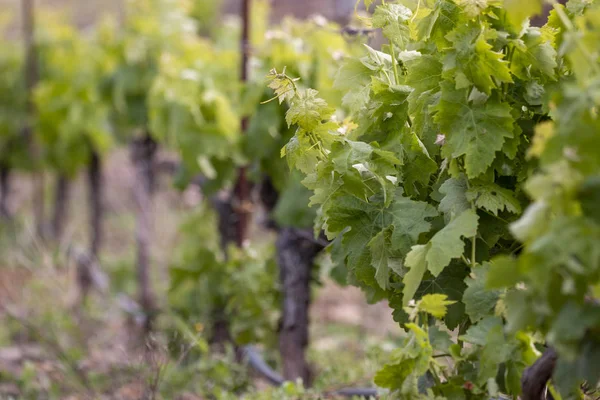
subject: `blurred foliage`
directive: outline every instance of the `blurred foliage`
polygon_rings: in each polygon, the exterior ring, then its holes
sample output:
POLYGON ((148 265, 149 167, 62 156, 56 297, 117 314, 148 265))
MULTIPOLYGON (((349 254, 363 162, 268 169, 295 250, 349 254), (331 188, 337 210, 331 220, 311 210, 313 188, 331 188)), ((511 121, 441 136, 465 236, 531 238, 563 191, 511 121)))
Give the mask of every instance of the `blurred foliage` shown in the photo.
POLYGON ((169 298, 170 308, 193 327, 198 324, 211 336, 214 332, 210 331, 218 320, 227 321, 232 336, 236 343, 242 344, 255 343, 274 343, 279 311, 279 294, 273 244, 268 240, 264 243, 256 243, 251 247, 240 249, 232 245, 227 248, 226 253, 222 250, 218 233, 216 215, 210 208, 202 205, 187 218, 181 229, 181 238, 170 269, 171 283, 169 298))
MULTIPOLYGON (((280 226, 311 227, 316 212, 308 207, 310 192, 300 184, 300 174, 290 172, 279 151, 294 133, 285 119, 286 110, 271 101, 264 77, 272 67, 286 68, 300 78, 299 87, 316 87, 327 100, 339 105, 343 93, 334 87, 334 77, 344 59, 360 51, 362 39, 350 38, 341 33, 340 27, 319 18, 304 22, 290 18, 270 29, 268 0, 255 0, 251 13, 251 46, 248 82, 240 82, 240 21, 234 17, 221 21, 215 17, 221 2, 166 0, 128 0, 122 25, 108 17, 87 32, 79 32, 59 15, 40 10, 36 35, 40 80, 34 91, 35 113, 32 119, 45 168, 73 177, 87 164, 92 151, 103 154, 141 134, 149 134, 163 146, 178 153, 182 162, 176 182, 183 187, 200 174, 205 179, 203 196, 231 187, 237 167, 248 164, 256 183, 268 176, 274 184, 280 199, 272 213, 280 226), (249 129, 243 137, 240 126, 243 118, 249 118, 249 129)), ((317 392, 289 383, 280 389, 254 390, 244 368, 236 364, 231 351, 220 356, 209 352, 207 345, 215 322, 224 318, 236 344, 263 343, 269 358, 276 339, 280 300, 273 238, 268 235, 241 249, 221 246, 215 212, 204 202, 186 217, 170 265, 170 287, 167 304, 173 318, 158 332, 170 335, 169 349, 182 358, 175 363, 169 359, 161 375, 160 393, 168 399, 185 390, 219 399, 241 398, 270 399, 317 398, 317 392)), ((0 163, 31 165, 21 130, 28 118, 26 113, 22 49, 15 44, 3 42, 0 50, 0 163)), ((61 358, 61 369, 84 362, 86 350, 75 316, 69 314, 65 305, 49 301, 42 307, 30 304, 37 321, 48 326, 44 333, 62 342, 67 355, 61 358)), ((53 393, 39 389, 37 366, 27 366, 19 380, 22 391, 38 397, 63 398, 68 388, 59 387, 53 393)), ((124 259, 111 259, 114 290, 129 291, 133 279, 130 252, 124 259)), ((112 375, 101 373, 90 377, 92 390, 106 391, 112 375)), ((327 359, 315 357, 333 377, 330 361, 346 371, 350 360, 331 356, 327 359)), ((58 302, 60 297, 39 288, 31 291, 32 301, 49 296, 58 302)), ((143 365, 133 371, 150 380, 156 365, 143 365)), ((335 116, 343 121, 348 110, 341 108, 335 116)), ((75 370, 74 381, 82 381, 75 370)), ((332 384, 324 379, 319 384, 332 384)))
MULTIPOLYGON (((314 84, 329 98, 341 102, 341 92, 333 88, 334 76, 344 57, 357 50, 357 43, 347 41, 340 32, 340 27, 322 20, 300 21, 288 18, 279 26, 267 31, 269 10, 267 1, 253 2, 251 28, 252 49, 249 68, 249 81, 243 86, 239 81, 239 38, 223 39, 214 43, 190 37, 171 53, 162 56, 159 73, 150 96, 152 132, 161 136, 161 141, 178 150, 184 162, 183 183, 199 173, 210 181, 202 187, 207 194, 224 186, 224 178, 232 179, 234 168, 244 161, 250 163, 252 176, 257 183, 267 175, 280 196, 272 215, 280 225, 310 228, 315 217, 314 210, 308 207, 309 193, 300 183, 300 174, 291 173, 280 153, 281 146, 294 134, 285 120, 285 111, 274 102, 262 104, 271 98, 265 86, 264 77, 272 66, 286 66, 301 76, 300 85, 314 84), (240 121, 244 116, 250 120, 246 134, 240 137, 240 121)), ((215 311, 224 310, 218 317, 228 321, 236 343, 273 343, 276 327, 278 303, 278 284, 273 245, 256 244, 242 250, 229 248, 224 255, 220 248, 214 213, 203 205, 183 226, 176 259, 171 266, 171 307, 189 323, 200 323, 209 328, 216 322, 215 311)))
MULTIPOLYGON (((32 166, 27 163, 26 150, 26 141, 23 135, 24 124, 27 119, 24 62, 24 53, 21 46, 13 41, 1 41, 0 46, 0 164, 4 167, 11 167, 28 168, 32 166)), ((0 32, 3 32, 11 17, 9 13, 0 13, 0 32)))
POLYGON ((36 32, 36 39, 40 78, 34 93, 36 123, 34 129, 38 139, 43 158, 52 168, 72 177, 84 166, 88 164, 92 151, 103 155, 111 147, 113 140, 112 132, 109 122, 109 107, 103 100, 99 91, 103 50, 97 46, 73 27, 62 22, 52 15, 44 15, 36 32))
POLYGON ((26 143, 23 136, 24 121, 26 121, 26 95, 24 77, 24 67, 23 52, 21 47, 14 43, 4 42, 0 45, 0 163, 23 168, 28 166, 26 161, 28 157, 23 157, 26 151, 26 143))

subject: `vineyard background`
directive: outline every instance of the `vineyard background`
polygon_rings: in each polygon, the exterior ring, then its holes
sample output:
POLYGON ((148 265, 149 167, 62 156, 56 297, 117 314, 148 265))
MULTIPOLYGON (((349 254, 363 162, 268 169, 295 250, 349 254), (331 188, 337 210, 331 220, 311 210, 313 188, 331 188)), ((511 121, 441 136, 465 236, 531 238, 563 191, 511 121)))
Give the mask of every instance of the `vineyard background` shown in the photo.
POLYGON ((264 399, 377 398, 388 400, 481 400, 509 398, 527 400, 579 400, 595 396, 600 386, 600 276, 599 155, 600 2, 596 0, 415 0, 358 2, 370 11, 355 13, 354 1, 268 1, 137 0, 100 2, 1 0, 0 26, 5 27, 0 59, 0 397, 31 399, 264 399))
MULTIPOLYGON (((103 374, 108 381, 105 399, 143 399, 147 378, 139 373, 144 370, 145 356, 132 342, 137 341, 137 335, 131 332, 121 293, 134 293, 135 283, 132 267, 134 260, 134 217, 131 190, 134 172, 126 151, 120 150, 111 155, 106 164, 106 240, 102 266, 110 277, 111 291, 100 295, 88 312, 91 316, 77 321, 77 326, 66 326, 60 321, 75 308, 78 287, 73 275, 76 267, 61 256, 57 258, 54 250, 35 240, 33 221, 28 218, 23 232, 13 238, 11 232, 3 231, 1 248, 5 258, 0 273, 0 303, 2 307, 18 304, 36 315, 47 312, 46 319, 34 322, 39 329, 46 330, 51 337, 55 335, 66 343, 65 352, 91 352, 84 358, 87 369, 103 374), (84 348, 72 342, 76 337, 87 342, 84 348), (122 376, 123 369, 131 369, 131 376, 122 376)), ((324 374, 322 387, 338 382, 369 383, 369 375, 374 374, 383 356, 377 348, 382 345, 392 346, 401 330, 392 319, 386 304, 369 305, 358 288, 339 286, 324 276, 324 287, 317 289, 311 312, 312 327, 311 360, 318 364, 319 373, 324 374)), ((62 376, 65 366, 47 343, 19 344, 14 342, 13 336, 17 326, 4 324, 0 332, 0 376, 0 396, 21 395, 23 388, 47 387, 60 376, 79 393, 76 377, 62 376), (28 372, 36 371, 30 382, 23 379, 28 372)), ((178 226, 198 202, 201 195, 193 187, 182 194, 173 188, 170 176, 162 176, 154 203, 156 232, 152 255, 154 261, 152 266, 153 286, 162 303, 168 289, 168 267, 178 236, 178 226)), ((70 219, 66 227, 63 246, 78 242, 85 234, 87 224, 84 177, 79 177, 73 187, 70 219)), ((28 176, 18 176, 11 191, 11 211, 31 216, 32 181, 28 176)), ((183 388, 175 386, 165 395, 188 400, 197 399, 183 388)), ((153 374, 156 368, 178 362, 162 360, 147 373, 153 374)), ((244 372, 234 370, 235 380, 243 381, 244 372)), ((74 394, 69 399, 87 399, 86 395, 74 394)), ((264 390, 261 378, 254 382, 264 390)), ((166 153, 160 158, 171 159, 172 155, 166 153)), ((229 384, 233 377, 225 377, 225 382, 229 384)))
MULTIPOLYGON (((307 0, 303 1, 285 0, 271 0, 273 22, 281 20, 284 16, 289 15, 299 18, 306 18, 316 14, 322 15, 328 19, 335 20, 341 23, 347 22, 351 17, 354 10, 355 1, 349 0, 307 0)), ((73 16, 73 20, 81 27, 89 26, 97 20, 98 16, 105 12, 118 15, 123 10, 123 0, 88 0, 84 1, 68 0, 44 0, 39 2, 40 6, 44 6, 67 9, 73 16)), ((225 0, 221 7, 223 14, 232 14, 239 15, 241 6, 241 0, 225 0)), ((1 9, 11 9, 17 14, 19 9, 19 0, 0 0, 1 9)), ((19 27, 19 20, 14 22, 19 27)))
MULTIPOLYGON (((60 243, 42 241, 37 235, 34 216, 35 181, 29 173, 16 172, 12 177, 8 202, 8 211, 18 219, 17 226, 3 224, 0 241, 3 264, 0 270, 0 314, 3 321, 0 331, 0 398, 22 398, 115 399, 163 398, 189 400, 205 398, 201 393, 213 393, 212 384, 231 390, 240 385, 248 390, 266 391, 264 380, 247 370, 238 368, 231 354, 208 356, 200 365, 187 366, 169 356, 167 348, 171 333, 167 323, 159 326, 151 340, 157 342, 150 356, 139 344, 139 329, 135 322, 136 304, 134 300, 137 285, 133 266, 135 262, 135 201, 132 190, 136 178, 134 166, 126 149, 115 149, 104 162, 104 244, 102 252, 100 282, 106 279, 108 286, 94 294, 84 310, 79 309, 80 283, 77 277, 77 262, 71 258, 70 251, 81 248, 88 231, 86 173, 80 172, 72 182, 66 222, 60 243), (207 380, 199 384, 180 381, 176 376, 192 373, 207 380), (160 382, 153 382, 160 371, 160 382)), ((323 272, 322 287, 315 287, 314 303, 311 307, 311 344, 309 358, 314 367, 317 388, 327 389, 342 382, 346 384, 369 385, 384 356, 380 346, 393 347, 402 332, 384 303, 369 305, 358 288, 338 286, 323 272)), ((172 262, 173 251, 181 237, 179 227, 203 199, 197 186, 191 186, 183 193, 173 187, 173 178, 167 173, 159 175, 153 205, 153 224, 155 232, 151 249, 151 284, 161 306, 166 302, 169 288, 169 266, 172 262)), ((35 3, 39 9, 64 14, 81 30, 89 29, 104 14, 122 16, 123 4, 121 0, 101 1, 46 0, 35 3)), ((345 23, 352 17, 354 1, 272 1, 272 24, 289 15, 304 19, 317 14, 345 23)), ((22 37, 21 1, 0 0, 0 10, 9 14, 9 23, 4 35, 10 40, 22 37)), ((177 163, 177 154, 161 149, 157 158, 157 165, 177 163)), ((223 15, 240 13, 240 1, 226 1, 222 8, 223 15)), ((46 202, 52 207, 54 187, 53 177, 49 173, 46 177, 46 202)), ((255 235, 272 235, 259 226, 262 217, 258 216, 255 235)), ((273 362, 275 355, 270 349, 264 355, 273 362)))

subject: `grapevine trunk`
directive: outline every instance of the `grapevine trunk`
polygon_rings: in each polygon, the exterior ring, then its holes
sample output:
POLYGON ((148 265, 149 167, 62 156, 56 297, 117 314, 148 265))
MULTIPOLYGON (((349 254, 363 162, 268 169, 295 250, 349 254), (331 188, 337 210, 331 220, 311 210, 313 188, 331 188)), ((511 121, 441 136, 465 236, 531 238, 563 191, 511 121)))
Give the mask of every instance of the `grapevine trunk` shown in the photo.
POLYGON ((135 139, 131 142, 131 158, 135 166, 136 176, 134 184, 134 194, 137 218, 136 227, 137 265, 137 277, 139 288, 139 301, 146 318, 144 327, 145 333, 149 333, 152 326, 152 316, 155 306, 150 280, 150 263, 151 237, 152 229, 151 224, 152 202, 152 196, 154 183, 153 162, 158 145, 148 133, 143 136, 135 139))
POLYGON ((70 195, 70 187, 71 183, 66 175, 60 173, 57 177, 55 192, 55 196, 54 213, 52 223, 52 232, 54 240, 57 242, 61 241, 64 233, 64 229, 67 217, 67 210, 69 205, 70 195))
POLYGON ((88 173, 89 187, 90 222, 90 251, 93 256, 97 258, 102 244, 103 235, 102 228, 103 205, 102 198, 103 198, 102 165, 100 157, 97 152, 92 152, 88 173))
POLYGON ((277 241, 277 254, 280 271, 280 280, 283 292, 282 317, 279 335, 279 345, 283 366, 283 374, 285 379, 293 381, 300 378, 309 386, 312 379, 309 365, 305 356, 305 352, 309 339, 309 317, 311 272, 315 256, 322 250, 322 246, 310 240, 297 228, 282 228, 277 241))
POLYGON ((9 196, 10 192, 10 173, 11 171, 9 166, 5 165, 0 167, 0 216, 3 218, 10 219, 10 211, 8 205, 9 196))

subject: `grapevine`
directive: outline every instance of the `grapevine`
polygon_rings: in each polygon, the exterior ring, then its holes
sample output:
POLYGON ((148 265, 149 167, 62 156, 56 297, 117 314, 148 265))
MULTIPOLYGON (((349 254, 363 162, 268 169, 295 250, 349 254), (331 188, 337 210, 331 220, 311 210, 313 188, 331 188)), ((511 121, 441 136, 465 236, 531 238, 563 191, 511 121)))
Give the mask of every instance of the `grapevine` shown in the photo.
POLYGON ((549 21, 543 28, 530 27, 527 18, 541 10, 541 3, 524 4, 508 1, 439 0, 434 2, 384 2, 375 8, 370 21, 390 42, 380 51, 368 47, 364 58, 348 58, 338 73, 337 88, 347 91, 342 103, 351 111, 351 122, 345 126, 332 119, 333 109, 312 89, 285 91, 292 78, 274 71, 270 76, 278 98, 290 104, 285 120, 298 129, 282 151, 291 166, 305 174, 304 185, 312 191, 311 204, 318 206, 316 229, 324 229, 332 243, 330 251, 333 262, 346 269, 347 281, 362 288, 371 301, 388 300, 395 319, 407 329, 404 345, 391 353, 389 363, 376 375, 375 383, 399 398, 470 396, 523 395, 519 378, 540 355, 544 344, 556 349, 559 359, 552 383, 563 397, 575 396, 582 379, 593 387, 600 378, 590 363, 590 353, 597 342, 598 308, 590 299, 597 284, 598 255, 590 249, 598 229, 590 199, 594 199, 598 135, 594 96, 590 95, 598 69, 596 29, 598 10, 595 2, 571 1, 565 7, 555 3, 549 21))

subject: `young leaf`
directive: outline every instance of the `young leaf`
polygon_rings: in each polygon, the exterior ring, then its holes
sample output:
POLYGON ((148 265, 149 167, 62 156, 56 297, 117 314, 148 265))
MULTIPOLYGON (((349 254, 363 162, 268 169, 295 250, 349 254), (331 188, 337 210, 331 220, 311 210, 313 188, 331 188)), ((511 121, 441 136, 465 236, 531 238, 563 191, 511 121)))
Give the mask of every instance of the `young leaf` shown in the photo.
POLYGON ((319 123, 330 118, 334 111, 334 109, 328 106, 326 101, 318 97, 318 91, 311 89, 306 89, 308 90, 299 92, 297 96, 292 99, 290 107, 286 114, 286 121, 289 126, 296 124, 301 128, 309 132, 316 128, 319 123))
POLYGON ((374 28, 382 28, 383 34, 396 45, 402 49, 406 49, 410 36, 410 31, 407 23, 412 16, 411 10, 400 4, 388 3, 378 7, 373 14, 372 23, 374 28))
POLYGON ((504 7, 511 21, 515 26, 520 27, 524 20, 531 17, 541 13, 542 9, 542 0, 530 0, 526 1, 518 0, 504 0, 504 7))
POLYGON ((432 315, 433 316, 440 319, 446 315, 448 306, 456 302, 447 300, 447 296, 444 294, 427 294, 421 298, 417 305, 417 309, 432 315))
POLYGON ((451 32, 447 37, 452 43, 453 47, 444 60, 444 72, 456 72, 456 89, 465 88, 472 84, 483 93, 490 95, 492 90, 497 87, 499 82, 505 82, 509 83, 513 81, 510 72, 508 63, 504 59, 504 54, 492 50, 493 46, 487 42, 483 32, 479 26, 465 25, 451 32))

